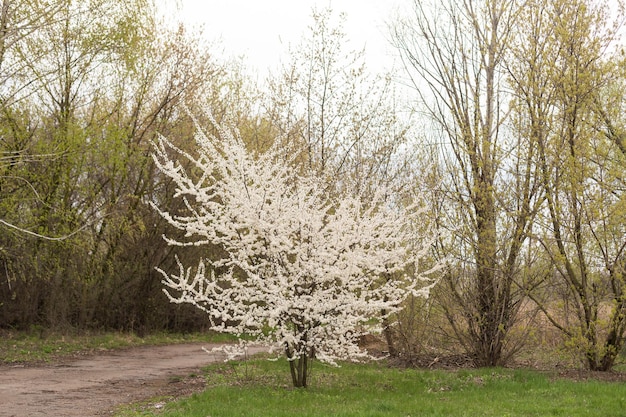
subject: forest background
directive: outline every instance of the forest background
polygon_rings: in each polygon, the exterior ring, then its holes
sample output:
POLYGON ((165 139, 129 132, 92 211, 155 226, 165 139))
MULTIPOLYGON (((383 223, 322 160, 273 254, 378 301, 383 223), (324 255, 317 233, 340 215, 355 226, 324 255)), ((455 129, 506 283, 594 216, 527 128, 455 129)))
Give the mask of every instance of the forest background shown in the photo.
MULTIPOLYGON (((301 150, 294 169, 306 169, 323 180, 330 194, 348 180, 365 199, 381 186, 393 191, 392 204, 407 204, 418 197, 429 208, 426 227, 438 232, 429 257, 447 265, 429 299, 410 298, 402 312, 385 325, 385 351, 411 361, 427 354, 463 353, 478 366, 506 364, 538 348, 572 355, 581 365, 594 370, 610 370, 623 349, 626 327, 626 122, 624 110, 626 64, 619 39, 624 13, 618 2, 510 0, 407 2, 409 12, 390 24, 390 38, 405 66, 395 74, 369 74, 360 51, 346 50, 341 17, 327 10, 313 12, 310 29, 282 67, 261 83, 249 77, 243 61, 217 59, 199 31, 164 25, 151 1, 2 0, 0 18, 0 329, 21 330, 36 326, 57 331, 116 330, 145 334, 157 331, 202 331, 209 325, 204 313, 188 305, 170 305, 156 268, 175 270, 174 250, 161 236, 174 233, 148 202, 177 211, 173 184, 156 170, 151 155, 159 133, 182 149, 193 146, 193 115, 203 124, 203 109, 209 108, 216 120, 236 127, 252 151, 262 152, 278 140, 301 150), (408 103, 396 91, 408 86, 417 94, 408 103)), ((202 256, 219 256, 220 248, 191 247, 175 251, 183 263, 192 264, 202 256)))

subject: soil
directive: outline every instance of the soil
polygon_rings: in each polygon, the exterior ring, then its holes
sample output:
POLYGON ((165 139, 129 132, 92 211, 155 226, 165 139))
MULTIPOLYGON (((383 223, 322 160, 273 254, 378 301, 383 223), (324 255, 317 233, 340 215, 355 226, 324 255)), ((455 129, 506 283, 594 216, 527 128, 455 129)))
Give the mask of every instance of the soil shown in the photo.
MULTIPOLYGON (((202 368, 207 365, 224 359, 223 354, 208 354, 202 348, 211 348, 217 345, 188 344, 140 347, 94 353, 80 357, 58 359, 49 364, 0 365, 0 417, 31 417, 44 416, 69 417, 110 416, 118 406, 139 401, 146 401, 145 407, 157 409, 163 406, 165 402, 200 391, 206 386, 202 368)), ((548 372, 555 378, 567 378, 577 380, 595 379, 614 382, 626 382, 626 373, 614 372, 596 372, 554 369, 548 372)), ((404 364, 423 368, 456 369, 472 366, 467 358, 458 355, 447 357, 420 357, 410 364, 404 364)), ((248 352, 252 354, 262 350, 258 348, 248 352)))
POLYGON ((50 364, 0 365, 0 417, 35 417, 39 416, 80 417, 112 415, 119 405, 156 398, 160 401, 145 406, 159 408, 167 401, 202 390, 205 384, 201 368, 211 363, 223 360, 224 356, 220 354, 208 354, 201 347, 211 348, 215 345, 193 344, 142 347, 96 353, 81 357, 59 359, 50 364))
MULTIPOLYGON (((402 358, 390 359, 389 363, 393 366, 400 368, 417 368, 426 369, 455 370, 473 368, 475 367, 470 357, 462 354, 454 355, 420 355, 410 358, 402 358)), ((558 367, 543 367, 533 366, 529 364, 520 363, 518 364, 511 364, 510 367, 515 368, 534 369, 539 372, 544 372, 553 379, 562 378, 577 381, 583 381, 594 380, 608 382, 617 382, 626 383, 626 372, 614 371, 609 371, 605 372, 580 369, 558 367)))

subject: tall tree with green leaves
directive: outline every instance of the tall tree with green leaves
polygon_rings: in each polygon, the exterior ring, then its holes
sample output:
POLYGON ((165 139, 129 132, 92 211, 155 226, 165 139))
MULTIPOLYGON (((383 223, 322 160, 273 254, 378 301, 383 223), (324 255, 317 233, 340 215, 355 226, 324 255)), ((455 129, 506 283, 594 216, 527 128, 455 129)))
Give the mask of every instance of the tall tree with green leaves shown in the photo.
MULTIPOLYGON (((21 71, 11 73, 5 86, 12 101, 6 101, 0 118, 1 146, 7 156, 0 179, 0 218, 29 232, 6 229, 0 249, 0 291, 3 325, 95 326, 139 330, 152 326, 166 326, 176 314, 162 308, 163 316, 156 313, 158 304, 167 305, 152 266, 162 263, 169 250, 160 238, 159 219, 145 204, 146 195, 167 194, 169 185, 156 176, 149 155, 152 141, 158 131, 169 134, 176 125, 177 135, 169 135, 174 140, 184 140, 185 125, 192 123, 177 109, 183 101, 193 106, 199 95, 218 90, 223 70, 211 58, 197 36, 181 28, 161 29, 150 1, 119 2, 107 0, 81 1, 60 0, 56 2, 30 2, 29 7, 41 6, 47 12, 45 24, 34 26, 13 42, 4 62, 21 71), (34 236, 71 236, 64 240, 44 240, 34 236)), ((12 15, 17 19, 24 10, 17 7, 12 15)))
POLYGON ((569 344, 579 352, 586 366, 593 370, 609 370, 623 346, 626 327, 625 261, 626 257, 626 212, 624 204, 626 155, 623 151, 619 119, 609 103, 615 104, 615 84, 623 81, 621 56, 615 43, 619 27, 611 22, 619 22, 623 9, 619 9, 616 17, 609 3, 552 0, 548 2, 530 2, 519 20, 528 22, 528 30, 520 31, 515 43, 515 64, 510 67, 513 87, 519 98, 518 112, 527 122, 529 136, 537 148, 537 160, 545 201, 534 229, 536 240, 540 243, 551 268, 542 281, 536 282, 529 294, 550 321, 566 335, 569 344))

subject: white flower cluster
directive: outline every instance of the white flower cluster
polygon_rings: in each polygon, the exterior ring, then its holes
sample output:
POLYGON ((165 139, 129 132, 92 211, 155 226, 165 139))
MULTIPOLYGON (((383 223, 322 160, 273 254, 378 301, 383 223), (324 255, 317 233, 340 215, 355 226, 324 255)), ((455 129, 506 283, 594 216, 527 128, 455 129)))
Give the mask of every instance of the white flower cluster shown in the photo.
POLYGON ((218 135, 210 135, 198 128, 196 135, 197 153, 184 152, 162 137, 153 156, 159 170, 174 181, 177 188, 175 196, 185 201, 186 213, 174 214, 153 205, 170 224, 185 233, 182 240, 167 239, 171 245, 216 245, 227 255, 222 259, 201 261, 197 268, 186 268, 179 262, 176 274, 160 270, 168 297, 174 303, 191 303, 209 314, 214 330, 252 337, 255 343, 263 343, 292 360, 304 355, 332 364, 339 359, 355 360, 368 355, 358 347, 358 338, 365 332, 376 331, 382 314, 394 313, 409 293, 426 296, 434 281, 428 278, 430 270, 418 275, 416 262, 427 253, 428 239, 417 239, 413 234, 421 212, 414 207, 402 209, 385 204, 380 194, 366 201, 356 196, 329 197, 317 179, 298 172, 290 162, 289 151, 277 146, 259 155, 249 152, 237 131, 223 128, 211 118, 218 135), (185 169, 176 159, 185 158, 190 168, 185 169), (416 249, 415 241, 427 241, 416 249))

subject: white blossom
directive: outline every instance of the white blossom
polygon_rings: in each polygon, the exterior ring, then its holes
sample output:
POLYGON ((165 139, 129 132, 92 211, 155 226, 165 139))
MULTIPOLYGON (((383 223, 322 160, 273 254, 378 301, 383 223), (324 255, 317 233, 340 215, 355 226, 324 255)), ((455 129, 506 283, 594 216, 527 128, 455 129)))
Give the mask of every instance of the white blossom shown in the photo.
POLYGON ((184 239, 166 238, 170 245, 218 245, 227 255, 221 259, 204 259, 195 268, 185 267, 178 261, 178 271, 160 271, 168 298, 175 303, 191 303, 207 313, 215 330, 240 336, 247 335, 293 361, 305 355, 333 365, 339 359, 355 360, 368 356, 356 343, 362 334, 377 330, 382 314, 393 314, 410 293, 426 296, 434 283, 430 276, 437 266, 419 274, 418 260, 426 256, 430 241, 427 236, 415 236, 416 225, 420 224, 421 211, 418 206, 402 207, 386 203, 383 192, 368 199, 355 195, 327 196, 318 178, 298 172, 291 160, 289 150, 276 146, 258 155, 248 151, 238 132, 218 125, 209 115, 218 135, 207 134, 197 126, 196 140, 197 148, 194 153, 178 149, 164 137, 159 138, 153 157, 158 169, 176 183, 175 197, 183 200, 187 211, 178 214, 152 204, 170 225, 184 233, 184 239), (191 168, 183 169, 182 160, 191 168))

